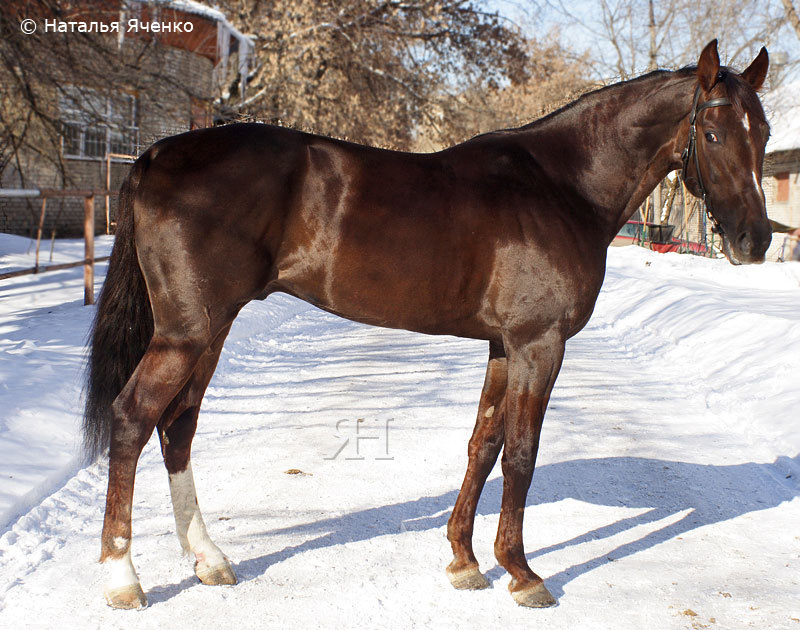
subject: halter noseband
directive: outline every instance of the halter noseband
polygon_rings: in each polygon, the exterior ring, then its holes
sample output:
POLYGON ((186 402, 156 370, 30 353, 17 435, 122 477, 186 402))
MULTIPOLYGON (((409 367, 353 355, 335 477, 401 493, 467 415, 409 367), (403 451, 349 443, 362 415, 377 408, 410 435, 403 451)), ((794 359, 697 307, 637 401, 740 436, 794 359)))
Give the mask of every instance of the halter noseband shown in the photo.
POLYGON ((707 193, 701 175, 697 144, 696 120, 699 113, 708 108, 728 105, 732 104, 729 98, 713 98, 698 105, 701 89, 699 84, 695 91, 689 120, 690 124, 687 145, 682 154, 682 165, 681 178, 685 183, 689 161, 693 154, 696 173, 696 180, 707 215, 714 225, 714 232, 721 233, 722 229, 718 221, 713 215, 707 197, 707 193))

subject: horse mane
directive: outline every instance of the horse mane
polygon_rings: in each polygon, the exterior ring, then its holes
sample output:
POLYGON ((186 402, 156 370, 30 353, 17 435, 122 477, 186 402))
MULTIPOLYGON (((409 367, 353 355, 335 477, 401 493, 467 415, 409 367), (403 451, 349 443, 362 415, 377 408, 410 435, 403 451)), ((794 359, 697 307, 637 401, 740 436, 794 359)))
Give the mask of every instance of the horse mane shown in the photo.
POLYGON ((595 89, 585 92, 570 102, 539 118, 535 119, 528 123, 514 130, 526 130, 543 123, 568 112, 573 109, 607 92, 613 91, 623 86, 627 86, 646 82, 657 77, 665 77, 677 75, 681 73, 683 69, 675 71, 662 69, 652 70, 635 77, 601 86, 595 89))
MULTIPOLYGON (((573 109, 607 92, 622 87, 650 81, 657 78, 673 78, 677 80, 687 80, 696 77, 697 65, 690 65, 674 70, 657 69, 653 71, 649 71, 627 80, 605 85, 582 94, 577 98, 557 109, 518 128, 508 131, 527 130, 544 123, 573 109)), ((747 112, 754 114, 763 123, 767 123, 763 108, 756 92, 740 75, 738 71, 732 68, 724 66, 720 68, 718 82, 723 84, 735 110, 740 116, 747 112)))

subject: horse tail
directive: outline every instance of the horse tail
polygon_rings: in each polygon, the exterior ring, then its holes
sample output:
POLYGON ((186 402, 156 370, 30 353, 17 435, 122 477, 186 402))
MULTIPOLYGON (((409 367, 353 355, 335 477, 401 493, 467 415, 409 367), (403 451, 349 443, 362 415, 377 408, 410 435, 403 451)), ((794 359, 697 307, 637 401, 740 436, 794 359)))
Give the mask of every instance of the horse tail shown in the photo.
POLYGON ((124 387, 144 354, 153 335, 153 317, 145 281, 139 265, 134 236, 134 197, 142 176, 150 161, 149 153, 145 153, 136 161, 121 187, 118 206, 116 236, 105 281, 99 296, 95 317, 89 335, 89 353, 85 388, 86 398, 82 428, 84 453, 87 461, 93 461, 107 450, 110 444, 113 417, 112 404, 124 387))

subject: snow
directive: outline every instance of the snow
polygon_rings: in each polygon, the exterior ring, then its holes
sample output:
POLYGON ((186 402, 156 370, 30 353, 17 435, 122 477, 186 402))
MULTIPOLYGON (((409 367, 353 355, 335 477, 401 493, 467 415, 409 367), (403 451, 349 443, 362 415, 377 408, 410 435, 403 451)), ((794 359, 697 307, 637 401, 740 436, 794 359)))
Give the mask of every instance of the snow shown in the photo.
POLYGON ((767 94, 762 100, 766 114, 771 126, 771 135, 766 148, 767 153, 796 149, 800 148, 800 81, 795 81, 778 87, 767 94))
MULTIPOLYGON (((610 249, 606 282, 590 325, 570 342, 545 422, 538 464, 525 513, 527 557, 560 602, 555 609, 533 610, 517 607, 507 592, 508 577, 491 554, 503 485, 499 465, 490 475, 476 518, 475 551, 493 588, 474 593, 452 590, 443 571, 451 557, 444 530, 462 478, 487 352, 486 343, 367 327, 336 318, 283 295, 250 304, 237 319, 204 402, 193 457, 195 481, 210 535, 231 559, 241 582, 232 588, 199 585, 175 535, 167 481, 157 444, 152 440, 140 460, 134 504, 133 558, 150 604, 140 612, 113 611, 103 604, 98 556, 105 490, 104 463, 80 468, 76 455, 83 344, 94 308, 83 306, 80 268, 0 282, 0 627, 194 628, 198 623, 227 627, 384 627, 789 628, 800 628, 800 450, 798 374, 800 370, 800 263, 777 263, 735 268, 724 262, 626 247, 610 249)), ((0 267, 25 265, 26 240, 1 236, 0 267)))
MULTIPOLYGON (((253 44, 250 38, 243 34, 230 23, 224 13, 218 8, 209 6, 195 0, 156 0, 156 3, 173 9, 204 17, 215 22, 222 23, 232 35, 238 39, 242 44, 252 48, 253 44)), ((152 0, 134 0, 143 3, 148 3, 152 0)))
MULTIPOLYGON (((92 309, 83 307, 83 271, 83 266, 0 281, 0 530, 15 517, 37 504, 78 470, 77 427, 82 364, 84 355, 83 344, 92 314, 92 309)), ((0 233, 0 273, 34 267, 35 241, 0 233)), ((84 256, 83 240, 59 240, 55 243, 52 264, 81 260, 84 256)), ((95 245, 95 256, 109 255, 113 237, 97 237, 95 245)), ((40 266, 48 266, 50 239, 41 241, 40 266)), ((96 265, 98 289, 106 268, 106 262, 96 265)))

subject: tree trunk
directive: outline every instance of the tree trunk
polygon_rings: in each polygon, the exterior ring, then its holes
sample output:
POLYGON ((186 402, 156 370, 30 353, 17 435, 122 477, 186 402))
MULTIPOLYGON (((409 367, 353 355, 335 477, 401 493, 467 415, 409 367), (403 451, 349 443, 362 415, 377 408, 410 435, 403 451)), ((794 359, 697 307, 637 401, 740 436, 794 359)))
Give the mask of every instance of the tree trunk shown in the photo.
POLYGON ((662 225, 667 225, 671 216, 672 208, 677 191, 680 185, 680 179, 676 176, 673 181, 672 181, 664 211, 660 221, 662 225))
MULTIPOLYGON (((658 69, 657 60, 656 31, 656 26, 654 14, 654 0, 649 0, 649 30, 650 40, 649 59, 648 70, 651 71, 658 69)), ((790 0, 785 0, 783 1, 787 2, 790 0)))
POLYGON ((786 13, 787 18, 797 34, 798 38, 800 38, 800 17, 795 9, 791 0, 782 0, 786 13))

